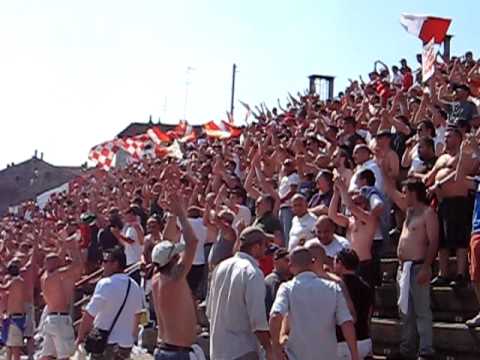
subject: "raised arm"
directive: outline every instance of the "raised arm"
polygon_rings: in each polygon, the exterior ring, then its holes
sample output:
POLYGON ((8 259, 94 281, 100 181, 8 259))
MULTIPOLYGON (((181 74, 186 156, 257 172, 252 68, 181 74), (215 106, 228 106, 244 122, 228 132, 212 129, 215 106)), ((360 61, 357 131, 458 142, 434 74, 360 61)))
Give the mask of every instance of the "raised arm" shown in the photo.
POLYGON ((185 278, 189 272, 191 268, 195 254, 198 242, 198 240, 194 232, 188 219, 183 199, 177 195, 174 189, 172 189, 169 195, 169 209, 177 216, 181 226, 181 229, 185 243, 185 249, 175 269, 175 278, 185 278))
POLYGON ((328 217, 338 225, 342 227, 347 227, 349 222, 349 218, 344 215, 338 212, 338 209, 340 201, 340 194, 339 190, 337 186, 334 186, 334 189, 333 196, 330 203, 328 210, 328 217))

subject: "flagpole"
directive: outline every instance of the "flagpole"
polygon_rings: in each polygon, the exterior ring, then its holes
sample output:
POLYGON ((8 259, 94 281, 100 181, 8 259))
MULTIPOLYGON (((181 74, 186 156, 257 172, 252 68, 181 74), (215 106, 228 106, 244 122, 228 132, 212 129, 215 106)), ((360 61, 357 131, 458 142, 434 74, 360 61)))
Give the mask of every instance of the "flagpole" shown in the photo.
POLYGON ((232 75, 232 79, 231 98, 231 102, 230 113, 233 120, 234 110, 234 105, 235 91, 235 87, 236 69, 237 67, 235 63, 233 65, 232 75))

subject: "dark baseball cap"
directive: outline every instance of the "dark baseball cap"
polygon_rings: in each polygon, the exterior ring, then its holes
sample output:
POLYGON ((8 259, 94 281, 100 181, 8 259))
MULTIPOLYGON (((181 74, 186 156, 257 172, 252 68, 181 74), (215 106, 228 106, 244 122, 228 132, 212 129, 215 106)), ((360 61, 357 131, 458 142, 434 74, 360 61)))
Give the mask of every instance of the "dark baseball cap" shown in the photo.
POLYGON ((103 260, 109 262, 114 262, 114 261, 118 262, 120 266, 122 269, 126 268, 126 262, 127 262, 125 253, 123 249, 119 246, 116 246, 111 249, 107 250, 103 252, 103 260))

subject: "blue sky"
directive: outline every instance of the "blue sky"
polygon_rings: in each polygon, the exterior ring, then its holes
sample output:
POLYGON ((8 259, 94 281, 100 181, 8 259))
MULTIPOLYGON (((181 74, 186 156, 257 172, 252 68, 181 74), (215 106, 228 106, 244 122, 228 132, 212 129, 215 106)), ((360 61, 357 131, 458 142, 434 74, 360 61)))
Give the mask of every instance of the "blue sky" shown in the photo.
MULTIPOLYGON (((33 1, 0 1, 0 134, 0 168, 11 162, 20 162, 33 155, 35 149, 45 154, 45 160, 60 165, 76 165, 86 160, 89 147, 110 139, 132 121, 147 121, 150 114, 167 122, 175 122, 184 115, 186 68, 191 67, 187 112, 187 118, 194 124, 213 119, 223 119, 230 102, 231 68, 234 61, 238 66, 236 98, 253 104, 264 101, 272 107, 279 97, 284 103, 288 91, 294 92, 306 88, 308 74, 322 73, 336 76, 336 93, 346 85, 348 79, 370 71, 375 60, 381 59, 391 66, 404 56, 412 63, 422 46, 416 38, 406 33, 399 23, 399 15, 404 12, 450 17, 454 20, 449 31, 455 35, 452 45, 453 53, 462 53, 470 49, 479 54, 480 29, 476 26, 480 3, 472 1, 332 1, 264 1, 192 0, 188 1, 138 0, 51 0, 33 1)), ((243 110, 237 102, 237 118, 241 118, 243 110)))

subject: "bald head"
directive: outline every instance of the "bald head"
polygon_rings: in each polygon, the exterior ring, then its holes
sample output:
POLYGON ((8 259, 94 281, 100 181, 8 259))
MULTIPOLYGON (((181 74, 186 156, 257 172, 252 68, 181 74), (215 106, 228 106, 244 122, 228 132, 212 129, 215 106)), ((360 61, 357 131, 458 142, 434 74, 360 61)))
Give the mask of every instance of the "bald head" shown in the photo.
POLYGON ((293 249, 290 254, 290 262, 292 271, 295 275, 302 272, 311 270, 313 259, 312 255, 305 247, 299 246, 293 249))
POLYGON ((326 258, 326 253, 323 247, 318 239, 311 239, 306 242, 304 246, 311 254, 315 260, 320 262, 323 263, 326 258))
POLYGON ((324 265, 327 261, 327 257, 325 251, 323 247, 318 239, 310 239, 305 243, 305 247, 310 253, 313 258, 312 265, 312 270, 318 275, 324 274, 324 265))
POLYGON ((328 245, 333 241, 333 237, 335 230, 335 225, 331 219, 327 216, 325 215, 321 215, 317 220, 316 225, 315 223, 316 234, 319 241, 324 245, 328 245))
POLYGON ((301 194, 297 194, 292 197, 292 210, 294 215, 300 217, 304 216, 307 213, 308 207, 307 201, 305 197, 301 194))

